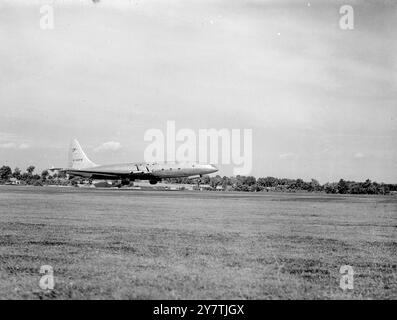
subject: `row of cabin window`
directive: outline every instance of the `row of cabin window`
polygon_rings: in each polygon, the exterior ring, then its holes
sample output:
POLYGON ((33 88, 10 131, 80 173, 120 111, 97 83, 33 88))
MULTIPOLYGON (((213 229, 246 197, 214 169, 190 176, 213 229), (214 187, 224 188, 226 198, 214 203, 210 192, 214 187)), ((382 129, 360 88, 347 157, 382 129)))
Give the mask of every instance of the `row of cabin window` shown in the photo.
MULTIPOLYGON (((153 164, 136 164, 139 166, 145 166, 150 165, 148 166, 152 165, 153 166, 157 164, 155 163, 151 163, 153 164)), ((192 163, 192 167, 195 167, 194 163, 193 165, 192 163)), ((178 168, 179 171, 181 168, 178 168)), ((172 170, 172 168, 169 169, 172 170)), ((163 168, 162 170, 164 170, 163 168)))

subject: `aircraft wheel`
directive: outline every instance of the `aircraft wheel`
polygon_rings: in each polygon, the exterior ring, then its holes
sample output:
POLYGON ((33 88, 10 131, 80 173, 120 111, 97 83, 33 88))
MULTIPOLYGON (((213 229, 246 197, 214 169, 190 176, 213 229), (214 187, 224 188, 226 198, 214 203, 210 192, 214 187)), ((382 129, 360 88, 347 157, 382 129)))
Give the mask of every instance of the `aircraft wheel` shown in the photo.
POLYGON ((121 181, 121 185, 129 185, 130 184, 130 180, 128 179, 124 179, 122 180, 121 181))

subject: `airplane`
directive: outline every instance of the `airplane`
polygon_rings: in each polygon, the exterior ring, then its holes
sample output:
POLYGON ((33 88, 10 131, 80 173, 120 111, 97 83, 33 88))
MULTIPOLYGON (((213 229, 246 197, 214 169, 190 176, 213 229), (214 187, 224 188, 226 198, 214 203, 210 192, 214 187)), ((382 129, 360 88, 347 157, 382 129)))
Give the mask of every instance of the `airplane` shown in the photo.
POLYGON ((192 178, 201 177, 202 175, 217 172, 218 168, 214 165, 210 164, 201 164, 194 162, 174 162, 170 163, 166 162, 162 163, 157 162, 149 163, 145 162, 102 165, 98 165, 91 161, 87 156, 76 139, 71 142, 69 153, 68 168, 51 168, 50 171, 59 171, 64 172, 71 177, 76 176, 86 178, 90 180, 121 180, 121 185, 127 185, 132 181, 137 179, 142 180, 149 180, 149 184, 155 184, 165 178, 178 178, 185 177, 192 178))

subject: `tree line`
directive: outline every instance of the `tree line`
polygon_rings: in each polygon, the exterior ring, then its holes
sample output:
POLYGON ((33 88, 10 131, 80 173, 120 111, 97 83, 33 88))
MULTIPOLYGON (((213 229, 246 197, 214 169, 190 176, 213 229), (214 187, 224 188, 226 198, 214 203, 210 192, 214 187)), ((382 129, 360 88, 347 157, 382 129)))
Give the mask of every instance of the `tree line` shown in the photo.
MULTIPOLYGON (((210 189, 217 190, 217 189, 235 191, 253 192, 270 191, 295 192, 299 191, 314 192, 323 192, 333 194, 389 194, 392 192, 397 192, 397 184, 387 184, 374 182, 368 179, 363 182, 348 181, 343 179, 336 182, 321 184, 315 179, 311 179, 311 181, 305 181, 302 179, 295 179, 268 177, 241 176, 239 175, 231 177, 217 175, 212 177, 206 175, 198 179, 180 178, 173 178, 165 179, 165 182, 173 184, 202 184, 209 185, 210 189)), ((12 177, 23 184, 40 186, 50 184, 57 185, 76 185, 85 179, 76 177, 72 179, 68 180, 66 174, 61 172, 50 175, 48 170, 44 170, 39 174, 35 173, 35 166, 31 165, 23 173, 18 167, 13 170, 8 166, 2 166, 0 169, 0 184, 10 183, 12 177)))
MULTIPOLYGON (((295 179, 268 177, 255 178, 254 176, 248 176, 222 177, 217 175, 213 177, 205 176, 200 179, 200 183, 208 184, 211 188, 215 189, 220 185, 222 190, 242 191, 249 192, 272 191, 297 192, 297 191, 316 192, 322 192, 334 194, 386 194, 397 191, 397 184, 389 184, 373 182, 368 179, 363 182, 348 181, 341 179, 337 182, 321 184, 315 179, 311 179, 311 181, 305 181, 302 179, 295 179)), ((167 179, 172 183, 195 183, 190 179, 182 178, 167 179)))
POLYGON ((19 181, 23 184, 30 185, 34 185, 55 184, 55 185, 62 184, 67 185, 69 184, 66 180, 66 174, 61 172, 50 175, 49 170, 44 170, 39 174, 35 173, 35 166, 31 165, 26 168, 25 173, 19 168, 17 167, 13 170, 8 166, 3 165, 0 169, 0 184, 3 184, 11 182, 11 179, 15 179, 19 181))

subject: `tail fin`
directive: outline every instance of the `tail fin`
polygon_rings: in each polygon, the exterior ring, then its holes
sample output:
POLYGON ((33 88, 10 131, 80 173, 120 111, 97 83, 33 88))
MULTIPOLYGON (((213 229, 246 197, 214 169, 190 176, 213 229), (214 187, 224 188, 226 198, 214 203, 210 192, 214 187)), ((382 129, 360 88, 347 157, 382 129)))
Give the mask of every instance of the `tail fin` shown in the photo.
POLYGON ((96 166, 96 164, 89 160, 79 143, 75 138, 71 143, 69 151, 69 157, 68 166, 69 168, 78 169, 82 169, 96 166))

